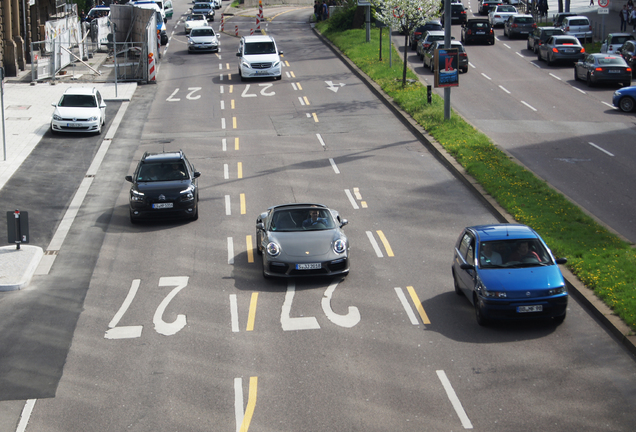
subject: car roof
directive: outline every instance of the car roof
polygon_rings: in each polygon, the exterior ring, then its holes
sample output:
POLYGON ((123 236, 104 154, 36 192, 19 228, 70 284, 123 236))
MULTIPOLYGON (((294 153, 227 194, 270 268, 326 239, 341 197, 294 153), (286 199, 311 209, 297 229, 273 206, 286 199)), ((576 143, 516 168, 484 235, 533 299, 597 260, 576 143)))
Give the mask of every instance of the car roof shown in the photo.
POLYGON ((275 40, 271 36, 267 35, 251 35, 249 36, 243 36, 242 39, 247 43, 256 42, 271 41, 275 40))
POLYGON ((567 16, 564 20, 564 21, 567 20, 569 21, 575 19, 585 19, 589 21, 589 19, 587 16, 581 15, 575 15, 571 16, 567 16))
POLYGON ((152 153, 146 152, 142 157, 141 161, 145 163, 146 162, 154 162, 171 161, 180 160, 184 158, 184 153, 180 150, 181 151, 176 151, 156 153, 152 153))
POLYGON ((322 204, 312 203, 288 203, 286 204, 276 205, 268 208, 268 210, 278 210, 286 208, 302 208, 315 207, 324 209, 328 209, 328 207, 322 204))
POLYGON ((474 232, 477 236, 479 241, 511 240, 533 238, 539 238, 538 234, 531 228, 525 225, 517 224, 493 224, 489 225, 481 225, 468 227, 466 228, 474 232))
POLYGON ((93 95, 97 92, 95 87, 69 87, 69 88, 65 90, 64 94, 79 95, 93 95))

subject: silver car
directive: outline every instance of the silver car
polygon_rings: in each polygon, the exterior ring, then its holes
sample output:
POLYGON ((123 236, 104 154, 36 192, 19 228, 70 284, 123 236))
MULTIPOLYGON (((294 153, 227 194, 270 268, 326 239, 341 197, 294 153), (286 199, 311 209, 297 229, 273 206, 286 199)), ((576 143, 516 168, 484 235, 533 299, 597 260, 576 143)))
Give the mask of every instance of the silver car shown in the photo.
POLYGON ((349 222, 339 216, 338 212, 323 205, 307 203, 308 204, 287 204, 270 207, 267 211, 259 215, 256 221, 256 243, 257 253, 262 256, 263 270, 263 277, 290 277, 346 275, 349 271, 349 242, 342 229, 349 222))
POLYGON ((527 38, 529 34, 533 32, 536 27, 535 21, 532 15, 515 14, 511 16, 505 21, 504 26, 504 35, 511 39, 517 37, 522 37, 527 38))

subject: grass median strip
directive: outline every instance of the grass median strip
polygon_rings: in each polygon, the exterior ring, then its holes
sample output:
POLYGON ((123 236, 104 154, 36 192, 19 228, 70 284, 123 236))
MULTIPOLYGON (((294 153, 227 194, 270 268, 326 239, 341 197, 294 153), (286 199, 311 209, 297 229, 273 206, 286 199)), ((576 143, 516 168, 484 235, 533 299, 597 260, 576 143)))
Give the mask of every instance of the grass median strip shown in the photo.
POLYGON ((436 94, 432 94, 432 103, 427 105, 427 90, 411 70, 407 70, 407 84, 402 86, 403 65, 401 56, 393 47, 392 64, 390 68, 387 43, 388 37, 384 29, 382 61, 379 60, 379 29, 372 28, 371 41, 366 43, 366 29, 343 29, 348 21, 335 14, 332 19, 317 23, 316 28, 372 79, 406 112, 445 148, 488 193, 520 223, 533 227, 549 245, 556 256, 568 258, 568 268, 618 315, 632 330, 636 330, 636 249, 609 231, 541 179, 514 162, 489 139, 453 112, 449 121, 444 120, 444 100, 436 94))

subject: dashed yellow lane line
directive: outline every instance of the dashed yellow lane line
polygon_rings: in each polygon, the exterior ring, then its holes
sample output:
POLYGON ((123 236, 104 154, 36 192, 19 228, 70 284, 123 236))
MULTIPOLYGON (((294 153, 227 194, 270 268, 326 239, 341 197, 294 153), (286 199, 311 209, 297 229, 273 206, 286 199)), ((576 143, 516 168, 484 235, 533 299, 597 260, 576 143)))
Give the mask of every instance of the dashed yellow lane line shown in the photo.
POLYGON ((412 286, 407 286, 407 290, 408 290, 410 294, 414 304, 422 320, 423 324, 430 324, 430 320, 425 312, 420 300, 412 286))
POLYGON ((239 150, 239 139, 237 136, 235 139, 235 150, 239 150))
POLYGON ((246 239, 247 253, 248 259, 248 263, 254 263, 254 255, 253 251, 252 236, 247 234, 246 239))
POLYGON ((386 250, 387 254, 389 257, 393 257, 394 255, 391 247, 388 241, 385 236, 381 230, 376 231, 378 235, 386 250))
POLYGON ((250 377, 249 392, 248 401, 245 413, 239 432, 248 432, 251 421, 255 408, 256 401, 257 397, 257 389, 258 377, 250 377))
POLYGON ((248 319, 246 331, 253 331, 254 327, 256 308, 257 304, 258 294, 257 292, 253 292, 251 298, 249 310, 248 319))
POLYGON ((246 214, 246 210, 245 195, 243 192, 241 195, 240 193, 240 210, 241 214, 246 214))
POLYGON ((312 115, 314 119, 315 122, 319 122, 318 118, 316 114, 317 113, 312 113, 312 115))
POLYGON ((237 178, 241 179, 243 177, 242 166, 242 162, 238 162, 237 165, 237 178))

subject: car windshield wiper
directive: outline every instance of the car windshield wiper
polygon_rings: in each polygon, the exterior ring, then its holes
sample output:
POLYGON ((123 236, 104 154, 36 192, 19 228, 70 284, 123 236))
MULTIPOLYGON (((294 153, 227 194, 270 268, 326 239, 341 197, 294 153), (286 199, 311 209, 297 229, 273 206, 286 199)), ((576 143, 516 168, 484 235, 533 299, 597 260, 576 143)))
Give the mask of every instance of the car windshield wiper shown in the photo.
POLYGON ((521 263, 522 262, 509 266, 509 268, 522 268, 529 267, 544 266, 547 264, 537 262, 529 263, 521 263))

